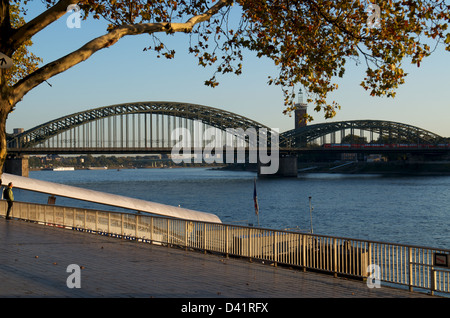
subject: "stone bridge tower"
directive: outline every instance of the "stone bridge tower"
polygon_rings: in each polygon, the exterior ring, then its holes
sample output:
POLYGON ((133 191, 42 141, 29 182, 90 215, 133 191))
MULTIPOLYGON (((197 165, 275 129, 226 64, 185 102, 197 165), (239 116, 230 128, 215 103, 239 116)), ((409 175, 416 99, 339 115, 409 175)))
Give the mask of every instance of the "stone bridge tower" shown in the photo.
POLYGON ((299 96, 298 103, 295 104, 295 111, 294 115, 295 121, 295 129, 306 126, 307 124, 306 120, 307 108, 307 104, 303 102, 303 93, 301 89, 299 91, 299 96))

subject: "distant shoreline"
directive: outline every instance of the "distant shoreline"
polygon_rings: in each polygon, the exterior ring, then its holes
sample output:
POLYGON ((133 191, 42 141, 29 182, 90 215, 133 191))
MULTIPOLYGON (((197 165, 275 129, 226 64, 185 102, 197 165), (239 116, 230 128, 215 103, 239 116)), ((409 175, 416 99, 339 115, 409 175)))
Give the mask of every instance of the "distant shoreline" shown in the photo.
MULTIPOLYGON (((386 162, 376 162, 372 163, 362 162, 341 161, 337 162, 323 162, 319 163, 313 162, 298 164, 298 174, 317 173, 344 174, 374 174, 397 175, 450 175, 450 162, 402 162, 398 161, 386 162)), ((161 169, 194 168, 207 168, 215 170, 242 171, 249 171, 256 172, 257 168, 256 164, 251 164, 243 165, 239 164, 221 165, 206 165, 178 166, 178 165, 159 167, 76 167, 71 171, 84 170, 107 170, 138 169, 161 169)), ((30 168, 29 171, 48 171, 53 169, 45 168, 30 168)), ((57 168, 64 168, 63 165, 57 168)))
MULTIPOLYGON (((108 167, 73 167, 75 169, 73 169, 69 171, 88 170, 122 170, 145 169, 166 169, 193 168, 205 168, 218 169, 220 170, 223 166, 213 165, 209 165, 187 166, 182 166, 174 165, 172 166, 166 166, 160 167, 162 166, 154 167, 150 166, 140 167, 118 167, 114 166, 108 167)), ((51 168, 29 168, 29 171, 56 171, 52 169, 63 168, 72 168, 72 167, 64 166, 57 166, 59 167, 51 168)), ((64 170, 59 170, 62 171, 64 170)))
POLYGON ((361 162, 347 162, 348 164, 341 162, 315 164, 313 163, 304 163, 298 165, 299 173, 324 173, 357 174, 381 174, 404 175, 450 175, 450 162, 402 162, 396 161, 394 162, 377 162, 373 163, 361 162))

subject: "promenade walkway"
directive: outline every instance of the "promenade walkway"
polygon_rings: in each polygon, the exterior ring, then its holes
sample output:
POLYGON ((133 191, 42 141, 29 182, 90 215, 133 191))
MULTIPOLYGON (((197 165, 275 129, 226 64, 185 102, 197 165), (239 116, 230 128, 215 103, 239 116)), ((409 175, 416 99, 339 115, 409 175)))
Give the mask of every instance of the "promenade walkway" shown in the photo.
POLYGON ((231 258, 227 259, 220 256, 136 242, 41 225, 18 220, 6 220, 0 217, 0 297, 32 298, 36 297, 75 298, 104 298, 108 297, 133 298, 254 298, 430 298, 430 295, 386 287, 369 289, 364 282, 337 278, 327 275, 253 263, 247 260, 231 258), (81 267, 80 276, 81 288, 68 288, 66 282, 71 272, 67 272, 67 267, 71 264, 76 264, 81 267))

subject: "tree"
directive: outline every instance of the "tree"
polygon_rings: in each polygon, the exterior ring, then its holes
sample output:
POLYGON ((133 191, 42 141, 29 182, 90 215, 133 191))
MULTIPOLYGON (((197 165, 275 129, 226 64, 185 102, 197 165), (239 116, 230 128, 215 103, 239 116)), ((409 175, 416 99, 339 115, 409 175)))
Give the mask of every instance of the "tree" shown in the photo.
MULTIPOLYGON (((112 45, 124 36, 148 33, 152 38, 152 45, 145 48, 169 59, 176 53, 166 46, 160 37, 182 32, 189 34, 191 41, 189 51, 197 56, 200 66, 215 65, 215 72, 204 84, 214 87, 219 84, 216 75, 228 73, 241 74, 244 49, 255 52, 256 56, 270 59, 279 67, 279 73, 268 79, 268 84, 280 85, 285 95, 285 113, 294 110, 295 85, 303 85, 308 97, 307 102, 315 104, 315 111, 323 111, 326 118, 332 117, 340 107, 338 103, 327 101, 328 94, 338 88, 332 79, 344 76, 346 64, 350 59, 367 66, 366 76, 360 84, 373 95, 393 97, 399 84, 403 84, 406 74, 402 68, 402 63, 408 61, 420 66, 421 61, 432 52, 430 41, 435 45, 442 43, 450 50, 450 35, 447 31, 450 7, 442 0, 396 0, 382 1, 372 4, 367 0, 300 0, 296 1, 282 0, 154 0, 150 1, 106 0, 41 0, 46 6, 42 14, 25 23, 14 24, 22 19, 16 15, 20 4, 22 14, 26 9, 28 0, 0 0, 0 52, 13 57, 22 50, 25 57, 14 62, 21 66, 11 70, 0 70, 0 168, 6 159, 6 137, 5 124, 8 115, 25 94, 45 81, 87 59, 96 52, 112 45), (36 69, 37 59, 28 53, 29 41, 38 33, 65 15, 68 7, 76 4, 81 8, 82 18, 106 19, 110 24, 104 35, 95 38, 73 52, 36 69), (238 10, 240 14, 239 22, 230 18, 230 12, 238 10)), ((313 119, 310 113, 307 120, 313 119)))

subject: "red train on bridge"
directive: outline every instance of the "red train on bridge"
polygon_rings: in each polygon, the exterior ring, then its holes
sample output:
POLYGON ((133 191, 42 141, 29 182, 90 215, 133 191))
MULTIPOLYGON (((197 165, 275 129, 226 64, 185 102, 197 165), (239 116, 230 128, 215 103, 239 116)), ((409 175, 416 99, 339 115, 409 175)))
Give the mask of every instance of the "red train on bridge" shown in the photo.
POLYGON ((400 143, 392 144, 375 144, 377 143, 369 144, 350 144, 346 143, 346 144, 327 143, 323 145, 323 148, 330 149, 450 149, 450 144, 398 144, 400 143))

